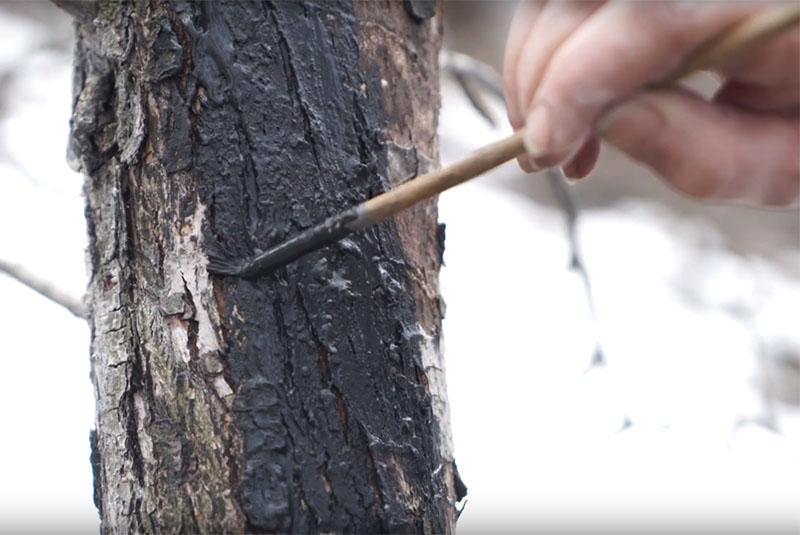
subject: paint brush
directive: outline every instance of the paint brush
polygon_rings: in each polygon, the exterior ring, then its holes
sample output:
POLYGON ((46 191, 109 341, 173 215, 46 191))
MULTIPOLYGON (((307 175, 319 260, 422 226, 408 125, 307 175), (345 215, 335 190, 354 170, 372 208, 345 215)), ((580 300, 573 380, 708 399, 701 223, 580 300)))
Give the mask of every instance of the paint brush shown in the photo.
MULTIPOLYGON (((380 222, 419 202, 482 174, 524 153, 522 134, 518 133, 484 147, 457 163, 417 177, 340 213, 255 256, 238 260, 213 246, 209 248, 207 270, 212 273, 253 278, 263 275, 304 255, 340 240, 351 233, 380 222)), ((743 23, 728 30, 695 50, 673 74, 649 87, 654 88, 668 87, 688 75, 700 70, 721 66, 735 57, 764 43, 776 35, 792 27, 800 21, 800 7, 789 5, 769 9, 743 23)))

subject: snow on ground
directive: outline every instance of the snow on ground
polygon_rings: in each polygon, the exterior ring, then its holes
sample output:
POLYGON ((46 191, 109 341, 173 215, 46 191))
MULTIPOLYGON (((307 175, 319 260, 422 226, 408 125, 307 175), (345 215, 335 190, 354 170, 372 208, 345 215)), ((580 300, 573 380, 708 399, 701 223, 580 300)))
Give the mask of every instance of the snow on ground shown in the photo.
MULTIPOLYGON (((703 220, 678 216, 662 206, 635 200, 581 213, 579 234, 596 301, 598 326, 592 322, 578 276, 569 270, 562 213, 515 192, 514 183, 543 179, 521 176, 512 164, 441 196, 441 219, 447 223, 446 264, 440 280, 447 304, 445 343, 456 460, 470 492, 459 526, 464 533, 527 527, 547 530, 662 525, 662 529, 705 526, 760 527, 760 531, 797 524, 800 483, 800 414, 781 401, 797 395, 790 355, 800 353, 800 276, 762 260, 743 258, 724 248, 718 235, 703 220), (588 369, 596 335, 601 339, 607 366, 588 369), (767 382, 776 399, 766 400, 758 386, 767 382)), ((91 501, 88 432, 93 424, 93 400, 89 377, 87 325, 7 278, 0 275, 0 325, 6 369, 0 395, 4 427, 0 465, 0 527, 74 526, 95 532, 98 520, 91 501)), ((36 25, 4 15, 0 19, 4 48, 0 53, 0 70, 27 54, 25 66, 15 71, 0 124, 0 253, 78 295, 86 285, 83 252, 86 242, 80 179, 64 163, 69 111, 70 55, 49 48, 29 52, 43 33, 36 25)), ((488 127, 453 87, 446 83, 441 122, 442 159, 446 163, 505 133, 488 127)), ((799 251, 787 251, 787 264, 798 266, 799 251)))

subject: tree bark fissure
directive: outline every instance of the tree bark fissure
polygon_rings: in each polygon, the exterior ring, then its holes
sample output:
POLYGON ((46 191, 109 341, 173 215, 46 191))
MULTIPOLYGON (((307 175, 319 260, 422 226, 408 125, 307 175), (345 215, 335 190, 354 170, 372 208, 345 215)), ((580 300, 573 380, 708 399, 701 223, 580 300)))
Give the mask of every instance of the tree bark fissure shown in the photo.
POLYGON ((434 201, 424 203, 395 218, 254 281, 208 276, 204 245, 212 242, 242 257, 268 247, 334 213, 432 167, 438 159, 436 137, 440 16, 420 2, 206 2, 152 0, 129 4, 99 2, 90 17, 78 18, 70 162, 87 175, 93 382, 98 402, 97 430, 92 435, 96 498, 104 531, 271 532, 452 532, 461 487, 453 461, 440 341, 442 305, 437 289, 442 243, 434 201))

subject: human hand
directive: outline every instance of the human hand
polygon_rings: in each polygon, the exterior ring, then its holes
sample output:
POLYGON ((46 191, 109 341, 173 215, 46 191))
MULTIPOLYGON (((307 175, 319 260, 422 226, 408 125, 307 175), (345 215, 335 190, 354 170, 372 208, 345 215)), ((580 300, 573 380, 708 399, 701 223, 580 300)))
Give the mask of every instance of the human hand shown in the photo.
POLYGON ((720 200, 735 200, 764 205, 796 205, 800 190, 800 29, 793 29, 719 70, 724 82, 710 103, 684 89, 646 90, 646 86, 670 74, 691 51, 719 33, 770 6, 764 3, 663 1, 642 2, 523 1, 512 23, 505 55, 504 77, 509 119, 514 130, 523 129, 527 155, 520 157, 520 165, 528 172, 559 164, 568 178, 581 178, 589 174, 597 161, 600 136, 635 159, 652 168, 672 186, 693 197, 720 200))

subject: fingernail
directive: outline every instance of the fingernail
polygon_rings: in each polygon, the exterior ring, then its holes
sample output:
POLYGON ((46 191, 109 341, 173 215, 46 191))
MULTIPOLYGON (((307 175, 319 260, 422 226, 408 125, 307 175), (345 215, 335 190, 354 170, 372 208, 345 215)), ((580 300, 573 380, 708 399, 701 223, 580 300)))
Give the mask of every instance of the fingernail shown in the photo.
POLYGON ((529 174, 534 172, 537 170, 533 167, 532 163, 527 156, 528 155, 522 155, 518 156, 517 160, 520 167, 522 171, 529 174))
POLYGON ((563 166, 559 168, 560 174, 561 179, 566 183, 570 185, 574 185, 578 180, 574 178, 571 178, 567 173, 566 166, 563 166))
POLYGON ((567 165, 560 167, 561 176, 568 184, 573 185, 580 181, 583 178, 572 165, 567 165))
POLYGON ((524 142, 526 150, 530 157, 536 159, 547 155, 551 145, 551 122, 549 108, 543 104, 538 104, 531 112, 526 121, 525 130, 524 142))
POLYGON ((537 167, 541 168, 550 167, 561 162, 569 156, 570 152, 576 148, 576 140, 580 137, 578 132, 574 132, 574 122, 571 117, 567 117, 562 114, 556 115, 547 103, 537 103, 533 108, 526 121, 524 141, 526 150, 537 167))

